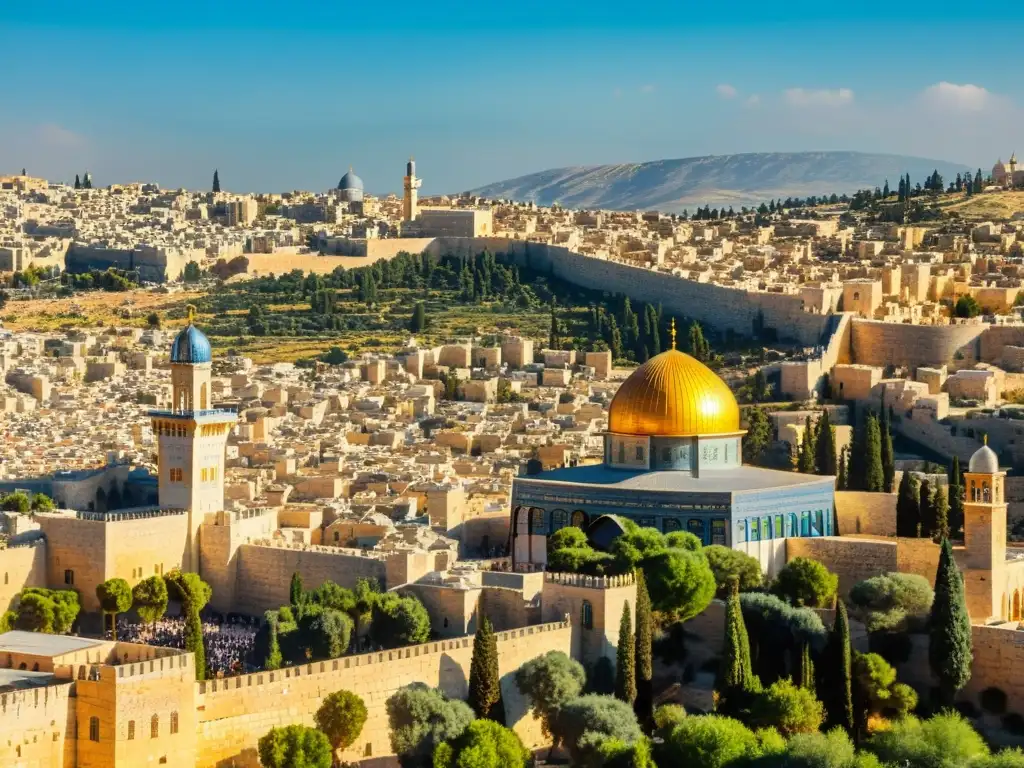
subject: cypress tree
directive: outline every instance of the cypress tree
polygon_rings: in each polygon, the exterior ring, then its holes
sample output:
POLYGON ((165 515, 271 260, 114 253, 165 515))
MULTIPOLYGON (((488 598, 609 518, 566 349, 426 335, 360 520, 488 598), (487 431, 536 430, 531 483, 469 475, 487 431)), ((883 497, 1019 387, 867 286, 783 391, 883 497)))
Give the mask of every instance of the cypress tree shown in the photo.
POLYGON ((196 680, 204 680, 206 676, 205 651, 201 621, 199 612, 186 603, 186 611, 184 633, 184 640, 185 650, 194 653, 194 659, 196 680))
POLYGON ((829 636, 821 669, 820 698, 826 709, 828 728, 841 727, 850 733, 854 730, 854 717, 852 691, 852 656, 848 615, 845 603, 839 599, 837 603, 835 620, 829 636))
POLYGON ((932 507, 933 495, 932 485, 927 479, 923 479, 919 488, 919 537, 929 538, 932 534, 932 526, 934 518, 934 511, 932 507))
POLYGON ((726 714, 737 713, 744 709, 751 695, 759 690, 760 684, 753 671, 749 639, 743 618, 739 595, 738 578, 734 576, 730 578, 730 595, 727 602, 725 617, 725 640, 719 677, 716 685, 719 711, 726 714))
POLYGON ((883 490, 884 481, 882 465, 881 448, 881 438, 877 416, 870 414, 867 421, 865 436, 865 463, 864 490, 871 492, 879 492, 883 490))
POLYGON ((212 186, 212 192, 219 193, 221 189, 218 170, 215 169, 212 186))
POLYGON ((937 543, 949 537, 950 530, 949 521, 949 507, 946 495, 940 486, 936 485, 933 492, 930 508, 932 514, 931 527, 931 536, 937 543))
POLYGON ((485 617, 481 622, 474 639, 469 681, 468 702, 479 718, 497 719, 496 714, 501 696, 496 639, 491 622, 485 617))
POLYGON ((973 656, 971 626, 965 599, 963 578, 954 559, 952 547, 948 539, 943 539, 935 584, 935 595, 930 614, 929 625, 929 661, 931 669, 939 681, 939 689, 943 704, 952 705, 956 693, 964 687, 970 678, 973 656))
POLYGON ((901 479, 898 490, 896 508, 896 531, 898 537, 916 537, 920 518, 920 500, 918 486, 916 479, 909 471, 905 471, 901 479))
POLYGON ((263 665, 264 670, 275 670, 281 667, 283 661, 279 643, 277 620, 275 618, 271 624, 269 630, 269 634, 268 653, 263 665))
POLYGON ((815 669, 810 647, 810 643, 804 642, 801 648, 800 662, 798 671, 800 687, 804 688, 815 694, 816 689, 814 677, 815 673, 815 669))
POLYGON ((424 330, 427 324, 426 313, 424 302, 417 302, 415 306, 413 314, 410 321, 410 330, 413 332, 418 332, 424 330))
POLYGON ((818 422, 815 443, 815 468, 818 475, 837 476, 838 470, 835 437, 835 433, 830 423, 829 412, 825 410, 818 422))
POLYGON ((635 657, 635 642, 630 614, 630 607, 628 601, 624 605, 620 624, 617 648, 617 653, 615 683, 615 697, 633 706, 637 696, 635 657))
POLYGON ((809 474, 813 474, 815 470, 815 458, 814 429, 811 423, 809 414, 805 420, 805 426, 798 455, 798 459, 797 468, 800 473, 809 474))
POLYGON ((893 485, 895 473, 894 454, 892 442, 891 425, 887 410, 883 409, 881 415, 880 427, 881 435, 881 454, 883 477, 883 491, 890 494, 893 490, 893 485))
POLYGON ((652 686, 653 670, 652 655, 653 627, 652 608, 643 572, 639 567, 636 571, 636 596, 635 665, 637 696, 635 710, 642 723, 652 716, 653 695, 652 686))
POLYGON ((80 178, 78 174, 76 174, 74 184, 74 189, 78 190, 82 188, 80 178))
POLYGON ((290 604, 293 606, 299 606, 303 601, 303 596, 304 592, 303 587, 303 581, 301 576, 297 571, 292 574, 290 585, 290 604))
POLYGON ((867 419, 865 418, 854 428, 851 443, 849 447, 847 473, 847 489, 852 490, 865 490, 865 480, 866 458, 865 459, 867 419))
POLYGON ((848 490, 849 483, 847 469, 848 446, 844 446, 841 452, 838 466, 836 486, 837 490, 848 490))

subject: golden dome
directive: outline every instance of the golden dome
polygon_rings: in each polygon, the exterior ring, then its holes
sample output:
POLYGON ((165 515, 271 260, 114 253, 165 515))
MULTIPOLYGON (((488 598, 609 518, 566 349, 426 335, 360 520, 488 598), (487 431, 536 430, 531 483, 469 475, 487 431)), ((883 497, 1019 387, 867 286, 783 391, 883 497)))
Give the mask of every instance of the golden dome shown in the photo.
POLYGON ((688 436, 736 433, 741 432, 739 408, 730 388, 709 367, 690 356, 673 348, 652 358, 635 370, 621 386, 612 401, 609 411, 609 431, 613 433, 652 436, 688 436))

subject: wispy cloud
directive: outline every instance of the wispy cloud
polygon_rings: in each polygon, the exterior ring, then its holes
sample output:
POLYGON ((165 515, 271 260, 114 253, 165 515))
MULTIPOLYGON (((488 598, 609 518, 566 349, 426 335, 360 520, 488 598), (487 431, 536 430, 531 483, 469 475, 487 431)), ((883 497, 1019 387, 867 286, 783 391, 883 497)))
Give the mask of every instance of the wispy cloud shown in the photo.
POLYGON ((725 99, 733 99, 739 94, 736 88, 730 84, 723 84, 716 85, 716 91, 720 98, 725 99))
POLYGON ((850 88, 827 89, 815 89, 791 88, 784 91, 783 96, 786 103, 792 106, 801 107, 815 106, 834 107, 846 106, 854 101, 854 93, 850 88))
POLYGON ((921 94, 921 99, 926 105, 943 110, 978 112, 987 109, 998 97, 983 87, 971 84, 956 84, 943 81, 927 87, 921 94))
POLYGON ((745 103, 747 106, 752 107, 759 105, 761 101, 761 97, 757 94, 752 94, 746 98, 745 103))
POLYGON ((656 86, 653 84, 645 84, 640 87, 641 93, 652 93, 656 90, 656 86))
POLYGON ((35 138, 40 144, 48 147, 68 149, 75 149, 84 147, 88 142, 84 136, 54 123, 42 123, 35 129, 35 138))

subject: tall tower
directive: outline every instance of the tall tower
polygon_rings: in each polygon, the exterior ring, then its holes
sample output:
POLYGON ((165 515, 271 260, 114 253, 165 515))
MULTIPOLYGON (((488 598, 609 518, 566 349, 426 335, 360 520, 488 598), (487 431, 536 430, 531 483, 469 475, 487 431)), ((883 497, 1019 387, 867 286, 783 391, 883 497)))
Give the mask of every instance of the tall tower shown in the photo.
POLYGON ((418 190, 421 186, 422 180, 416 177, 416 168, 414 159, 411 157, 407 164, 407 173, 404 179, 403 216, 404 221, 413 221, 418 215, 418 190))
POLYGON ((173 395, 171 411, 151 411, 152 429, 158 440, 158 471, 159 503, 161 507, 186 510, 189 518, 189 536, 182 566, 187 570, 199 572, 199 530, 207 513, 223 510, 225 451, 227 436, 238 419, 234 411, 212 409, 210 399, 211 377, 211 347, 208 339, 193 323, 194 308, 189 307, 189 323, 173 340, 170 357, 173 395))
POLYGON ((1005 589, 1007 506, 1005 502, 1005 472, 1000 471, 997 454, 987 445, 987 436, 984 444, 970 459, 968 472, 964 474, 966 496, 964 510, 965 553, 963 574, 969 615, 974 622, 984 621, 992 617, 1007 618, 1007 600, 1004 594, 1005 589))

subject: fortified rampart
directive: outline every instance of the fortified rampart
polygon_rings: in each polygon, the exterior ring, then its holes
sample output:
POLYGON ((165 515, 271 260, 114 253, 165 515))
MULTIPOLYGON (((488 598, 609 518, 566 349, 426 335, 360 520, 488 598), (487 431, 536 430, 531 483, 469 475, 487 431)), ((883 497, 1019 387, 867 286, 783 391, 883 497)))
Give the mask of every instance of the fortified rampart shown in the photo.
POLYGON ((47 587, 46 556, 46 541, 40 538, 28 544, 0 549, 0 613, 6 611, 23 587, 47 587))
MULTIPOLYGON (((343 758, 352 761, 391 755, 385 702, 400 687, 418 682, 442 689, 449 696, 466 699, 472 650, 472 636, 380 652, 358 655, 278 670, 197 683, 197 768, 256 768, 259 764, 255 749, 259 738, 272 728, 297 723, 313 725, 313 716, 325 696, 341 688, 361 695, 368 708, 368 717, 360 737, 343 758)), ((538 723, 529 713, 529 703, 516 686, 513 673, 525 662, 552 650, 571 653, 572 630, 568 622, 557 622, 497 633, 499 670, 506 720, 530 747, 544 744, 538 723)))
POLYGON ((72 683, 68 681, 28 690, 15 690, 0 694, 0 765, 21 768, 58 768, 75 765, 75 743, 72 737, 75 714, 74 699, 71 694, 72 683))
POLYGON ((989 328, 988 324, 976 323, 932 326, 876 321, 857 318, 853 320, 853 358, 856 363, 883 367, 887 365, 905 365, 913 369, 921 366, 934 367, 948 365, 952 368, 968 367, 981 360, 984 346, 981 340, 989 328))

